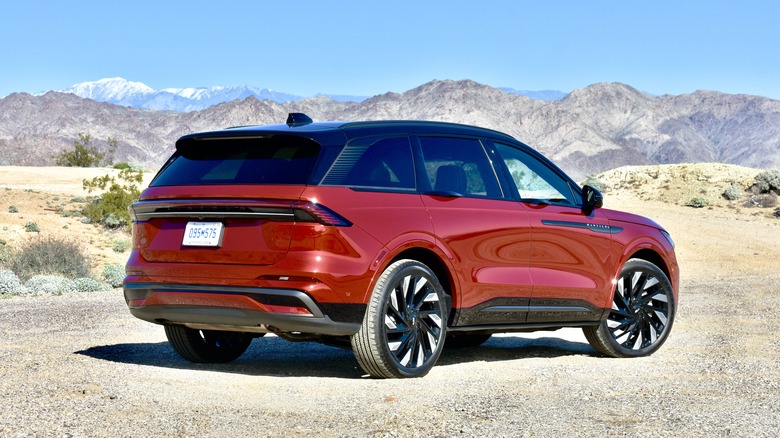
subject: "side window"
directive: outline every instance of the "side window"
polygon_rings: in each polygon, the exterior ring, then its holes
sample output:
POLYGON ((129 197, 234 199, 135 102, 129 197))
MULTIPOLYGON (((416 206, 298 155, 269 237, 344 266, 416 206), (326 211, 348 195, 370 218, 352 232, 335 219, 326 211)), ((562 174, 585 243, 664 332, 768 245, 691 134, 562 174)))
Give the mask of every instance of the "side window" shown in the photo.
POLYGON ((426 173, 433 191, 455 193, 463 196, 474 197, 500 198, 502 194, 492 165, 480 141, 473 139, 446 137, 419 137, 426 173))
POLYGON ((358 141, 346 145, 329 170, 322 181, 322 185, 339 185, 357 187, 409 190, 416 190, 414 167, 410 144, 407 137, 383 138, 368 144, 358 141))
POLYGON ((574 196, 568 181, 561 177, 544 163, 535 157, 517 148, 499 143, 494 143, 512 177, 522 200, 540 200, 553 203, 577 205, 578 201, 574 196))

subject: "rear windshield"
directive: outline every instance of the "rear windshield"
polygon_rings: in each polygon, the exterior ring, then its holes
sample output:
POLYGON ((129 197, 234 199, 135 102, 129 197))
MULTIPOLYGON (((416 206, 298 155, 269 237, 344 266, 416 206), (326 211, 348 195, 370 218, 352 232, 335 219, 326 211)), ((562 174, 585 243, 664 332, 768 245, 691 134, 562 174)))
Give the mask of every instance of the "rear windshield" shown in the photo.
POLYGON ((194 139, 181 140, 177 145, 177 151, 150 186, 193 185, 248 184, 306 184, 314 166, 320 147, 316 142, 301 137, 284 135, 264 138, 194 139))

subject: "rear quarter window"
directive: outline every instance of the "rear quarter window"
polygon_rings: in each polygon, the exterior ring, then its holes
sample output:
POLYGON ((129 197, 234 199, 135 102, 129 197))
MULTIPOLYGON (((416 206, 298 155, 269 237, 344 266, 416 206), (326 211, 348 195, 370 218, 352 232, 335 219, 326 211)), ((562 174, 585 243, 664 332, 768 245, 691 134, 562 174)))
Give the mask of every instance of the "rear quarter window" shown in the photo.
POLYGON ((251 184, 306 184, 314 167, 321 146, 310 139, 294 136, 277 135, 271 137, 255 138, 207 139, 191 139, 181 140, 177 145, 177 151, 150 185, 155 186, 188 185, 251 184))
POLYGON ((360 140, 352 142, 344 148, 322 181, 322 185, 332 185, 385 190, 416 190, 414 165, 409 138, 405 137, 378 138, 374 141, 360 140))

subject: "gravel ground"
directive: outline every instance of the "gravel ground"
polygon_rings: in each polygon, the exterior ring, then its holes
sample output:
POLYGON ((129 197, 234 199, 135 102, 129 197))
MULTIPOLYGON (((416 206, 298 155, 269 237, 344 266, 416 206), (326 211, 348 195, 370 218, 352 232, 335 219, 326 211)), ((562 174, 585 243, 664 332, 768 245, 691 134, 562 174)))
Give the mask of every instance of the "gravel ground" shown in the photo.
POLYGON ((499 336, 479 348, 446 351, 440 362, 426 378, 407 380, 376 380, 363 377, 352 354, 346 350, 309 343, 290 343, 275 337, 257 339, 243 357, 230 365, 193 365, 179 358, 167 345, 161 328, 130 317, 119 291, 0 300, 0 397, 5 401, 0 418, 1 436, 303 436, 315 434, 319 436, 600 435, 604 434, 664 436, 775 435, 780 424, 780 349, 778 312, 780 279, 740 278, 711 284, 687 282, 676 325, 666 346, 649 358, 623 360, 598 357, 577 330, 537 333, 532 336, 499 336))
POLYGON ((780 256, 777 246, 780 223, 753 217, 734 218, 719 211, 708 212, 651 204, 653 216, 668 226, 676 238, 683 271, 682 292, 676 322, 668 342, 653 356, 637 359, 610 359, 597 356, 577 329, 495 337, 479 348, 445 351, 438 365, 425 378, 406 380, 377 380, 364 377, 350 351, 309 343, 289 343, 273 336, 255 340, 247 353, 234 363, 222 365, 195 365, 181 359, 168 347, 162 328, 133 318, 127 310, 120 291, 0 299, 0 436, 427 436, 586 436, 607 435, 680 436, 776 436, 780 423, 780 256), (737 226, 745 233, 723 233, 737 226))

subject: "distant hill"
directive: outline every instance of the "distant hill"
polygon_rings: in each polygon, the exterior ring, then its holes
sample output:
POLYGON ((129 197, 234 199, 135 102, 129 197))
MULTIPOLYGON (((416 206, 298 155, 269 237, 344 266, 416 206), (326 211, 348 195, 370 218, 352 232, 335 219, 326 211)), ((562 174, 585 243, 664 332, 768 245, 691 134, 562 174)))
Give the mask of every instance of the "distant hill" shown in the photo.
MULTIPOLYGON (((305 97, 268 89, 249 86, 222 86, 154 89, 140 82, 134 82, 118 77, 102 79, 97 81, 79 83, 61 92, 74 94, 81 97, 133 108, 186 112, 200 110, 222 103, 252 97, 262 100, 269 100, 279 103, 292 102, 305 99, 305 97)), ((502 88, 505 92, 526 96, 539 100, 556 100, 564 97, 566 93, 553 90, 533 91, 502 88)), ((327 94, 321 93, 313 97, 326 97, 339 102, 361 102, 369 96, 327 94)))
POLYGON ((621 83, 600 83, 576 90, 559 100, 543 101, 507 92, 471 81, 431 81, 404 93, 387 93, 356 102, 341 102, 322 96, 281 103, 252 96, 189 112, 142 110, 81 98, 71 94, 50 92, 38 97, 18 92, 0 100, 0 165, 46 165, 53 164, 52 155, 71 146, 78 133, 88 133, 101 142, 110 136, 119 141, 116 158, 156 168, 170 155, 176 138, 188 133, 240 125, 282 123, 288 112, 304 112, 317 120, 424 119, 473 124, 506 132, 539 150, 577 178, 625 165, 660 164, 691 162, 719 162, 758 168, 780 167, 780 101, 756 96, 726 94, 708 91, 676 96, 651 96, 621 83))

